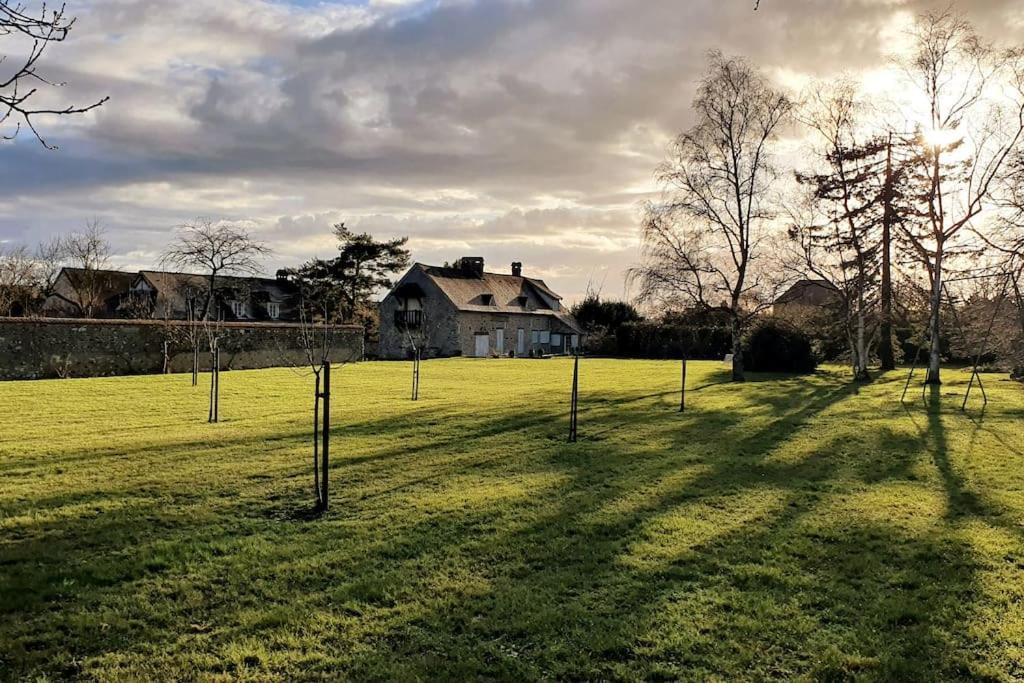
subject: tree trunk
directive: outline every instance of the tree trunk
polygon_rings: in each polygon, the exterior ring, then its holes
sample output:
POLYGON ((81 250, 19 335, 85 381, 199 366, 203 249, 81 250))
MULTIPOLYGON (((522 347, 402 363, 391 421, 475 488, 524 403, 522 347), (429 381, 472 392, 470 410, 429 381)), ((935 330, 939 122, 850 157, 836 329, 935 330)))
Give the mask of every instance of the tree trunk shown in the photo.
POLYGON ((891 231, 894 215, 893 207, 892 146, 892 134, 890 132, 887 149, 885 183, 883 191, 883 207, 880 302, 881 303, 880 338, 878 350, 881 370, 895 370, 895 358, 892 342, 892 294, 891 271, 891 231))
POLYGON ((331 378, 331 367, 330 362, 324 362, 323 367, 323 437, 321 453, 322 457, 321 474, 321 510, 327 511, 329 503, 329 457, 330 435, 330 418, 331 378))
POLYGON ((865 319, 862 307, 857 313, 856 332, 855 342, 856 346, 854 374, 856 381, 866 381, 870 379, 870 375, 868 371, 868 354, 865 333, 865 319))
POLYGON ((741 382, 745 381, 744 369, 742 353, 742 337, 739 319, 734 316, 731 326, 733 359, 732 360, 732 381, 737 382, 741 382))
POLYGON ((941 353, 940 338, 940 316, 942 293, 943 246, 940 241, 936 248, 935 264, 930 302, 929 335, 929 358, 928 367, 925 384, 941 384, 940 369, 941 353))

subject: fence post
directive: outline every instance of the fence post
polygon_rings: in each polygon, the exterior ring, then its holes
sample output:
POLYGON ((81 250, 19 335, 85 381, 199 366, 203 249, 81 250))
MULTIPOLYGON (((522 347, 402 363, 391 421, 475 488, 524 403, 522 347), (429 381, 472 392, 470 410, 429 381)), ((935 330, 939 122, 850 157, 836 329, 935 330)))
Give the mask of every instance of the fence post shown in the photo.
POLYGON ((329 455, 330 433, 330 423, 331 365, 327 360, 324 364, 323 419, 322 465, 321 470, 322 482, 321 486, 322 498, 322 510, 326 511, 328 507, 329 495, 329 455))

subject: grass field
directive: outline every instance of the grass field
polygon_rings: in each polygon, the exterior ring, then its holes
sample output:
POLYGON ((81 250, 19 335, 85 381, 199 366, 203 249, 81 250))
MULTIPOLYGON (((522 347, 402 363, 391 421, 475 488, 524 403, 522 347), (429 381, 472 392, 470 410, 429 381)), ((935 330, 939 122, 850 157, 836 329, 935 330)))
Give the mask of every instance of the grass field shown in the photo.
POLYGON ((0 383, 0 677, 5 679, 210 680, 555 678, 588 679, 1022 679, 1024 669, 1024 387, 987 375, 988 409, 959 412, 966 373, 952 370, 930 410, 916 399, 900 406, 903 371, 854 387, 838 367, 803 378, 757 377, 743 385, 728 384, 720 363, 691 363, 688 412, 677 413, 678 364, 583 359, 579 443, 566 444, 570 361, 450 360, 424 362, 420 402, 408 401, 409 365, 366 362, 335 371, 332 509, 313 519, 309 447, 311 379, 286 370, 223 373, 222 424, 206 425, 205 385, 193 390, 186 375, 0 383))

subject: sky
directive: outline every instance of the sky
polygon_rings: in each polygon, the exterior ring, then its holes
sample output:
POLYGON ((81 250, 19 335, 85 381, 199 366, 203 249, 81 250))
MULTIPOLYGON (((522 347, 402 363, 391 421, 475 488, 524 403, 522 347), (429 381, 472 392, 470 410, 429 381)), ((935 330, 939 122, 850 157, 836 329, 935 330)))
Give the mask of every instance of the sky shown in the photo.
MULTIPOLYGON (((156 0, 68 0, 68 12, 78 18, 69 40, 49 49, 39 70, 64 87, 45 89, 38 103, 86 103, 107 95, 110 102, 85 116, 37 118, 41 132, 58 150, 47 150, 26 132, 0 146, 0 242, 31 244, 99 220, 114 250, 113 266, 153 268, 178 226, 196 217, 242 222, 273 250, 265 272, 335 252, 331 226, 338 221, 381 238, 408 236, 413 260, 434 265, 466 255, 484 256, 488 270, 506 273, 514 260, 573 302, 591 286, 610 298, 629 297, 624 272, 640 259, 639 204, 661 194, 654 173, 672 137, 693 124, 690 103, 709 48, 748 57, 780 86, 797 91, 811 82, 847 74, 884 84, 888 60, 916 13, 950 5, 922 0, 763 0, 755 13, 752 0, 370 0, 356 2, 225 0, 209 3, 156 0)), ((987 39, 1024 45, 1024 4, 1017 0, 980 0, 956 4, 987 39)), ((798 132, 788 131, 782 144, 799 145, 798 132)), ((0 42, 14 63, 16 45, 0 42)))

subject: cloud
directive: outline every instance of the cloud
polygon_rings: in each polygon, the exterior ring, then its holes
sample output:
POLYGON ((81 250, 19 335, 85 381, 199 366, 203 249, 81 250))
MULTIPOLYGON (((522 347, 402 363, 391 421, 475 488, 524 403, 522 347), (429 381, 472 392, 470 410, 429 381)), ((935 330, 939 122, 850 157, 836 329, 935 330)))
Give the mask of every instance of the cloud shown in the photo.
MULTIPOLYGON (((98 218, 106 224, 122 265, 141 266, 154 262, 174 226, 199 214, 251 221, 276 252, 267 269, 331 252, 330 223, 340 221, 385 235, 408 235, 417 261, 442 261, 473 252, 502 267, 517 259, 571 297, 582 293, 590 279, 606 280, 606 293, 621 294, 624 270, 637 258, 637 203, 658 191, 652 175, 671 136, 691 124, 689 105, 708 48, 747 55, 778 81, 795 85, 841 72, 877 69, 891 49, 903 18, 940 3, 909 0, 763 0, 757 14, 747 2, 647 0, 373 0, 358 3, 231 0, 200 5, 149 0, 91 0, 70 7, 80 17, 70 41, 51 50, 42 66, 45 73, 70 85, 43 95, 52 102, 86 102, 109 93, 111 102, 89 116, 38 121, 61 151, 45 151, 26 135, 0 148, 0 239, 28 241, 98 218)), ((963 6, 988 36, 1022 43, 1024 17, 1014 1, 985 0, 963 6)))

